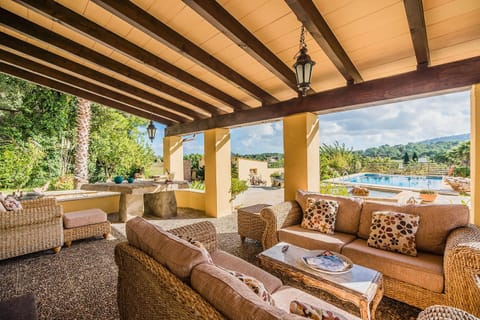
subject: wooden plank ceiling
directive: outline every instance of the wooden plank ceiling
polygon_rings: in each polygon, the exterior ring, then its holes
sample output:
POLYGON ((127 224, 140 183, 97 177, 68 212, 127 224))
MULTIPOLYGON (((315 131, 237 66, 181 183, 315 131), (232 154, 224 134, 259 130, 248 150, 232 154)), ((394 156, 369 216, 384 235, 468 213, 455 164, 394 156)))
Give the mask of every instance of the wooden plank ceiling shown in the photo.
POLYGON ((336 0, 218 0, 129 0, 0 0, 0 71, 167 125, 166 135, 179 135, 219 127, 229 127, 275 119, 299 112, 322 113, 463 88, 480 81, 480 0, 336 0), (306 26, 308 53, 316 63, 313 73, 312 88, 304 98, 298 97, 293 67, 302 23, 306 26))

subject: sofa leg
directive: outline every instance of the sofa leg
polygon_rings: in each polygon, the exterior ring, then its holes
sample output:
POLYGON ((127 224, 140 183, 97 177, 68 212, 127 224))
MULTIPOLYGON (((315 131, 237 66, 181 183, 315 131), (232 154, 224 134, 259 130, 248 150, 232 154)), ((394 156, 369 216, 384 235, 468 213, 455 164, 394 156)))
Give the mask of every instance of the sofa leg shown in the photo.
POLYGON ((66 247, 70 247, 72 243, 72 241, 66 241, 65 244, 66 247))
POLYGON ((58 246, 53 248, 53 252, 56 254, 60 252, 61 248, 61 246, 58 246))
POLYGON ((107 239, 109 235, 108 231, 107 233, 104 233, 103 235, 104 239, 107 239))
POLYGON ((242 243, 245 241, 246 237, 244 236, 240 236, 240 239, 242 243))

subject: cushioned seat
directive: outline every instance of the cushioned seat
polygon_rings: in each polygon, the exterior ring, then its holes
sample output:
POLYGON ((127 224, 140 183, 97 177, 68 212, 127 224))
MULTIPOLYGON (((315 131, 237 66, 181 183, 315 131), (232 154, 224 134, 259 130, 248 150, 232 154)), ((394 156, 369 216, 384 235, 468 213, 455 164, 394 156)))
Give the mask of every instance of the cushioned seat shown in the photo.
POLYGON ((72 212, 68 213, 63 216, 63 227, 64 241, 66 246, 70 247, 72 241, 97 236, 103 236, 106 240, 111 230, 110 222, 107 219, 107 215, 103 210, 96 208, 90 209, 72 212))
POLYGON ((90 209, 72 212, 68 213, 63 216, 64 228, 73 228, 88 225, 100 223, 107 221, 107 214, 103 210, 96 208, 90 209))
POLYGON ((279 288, 282 284, 281 280, 269 273, 259 268, 252 268, 252 265, 246 261, 242 259, 227 253, 221 250, 217 250, 210 255, 215 265, 217 265, 226 269, 233 270, 255 278, 262 282, 266 288, 269 292, 273 292, 279 288))
POLYGON ((368 246, 365 240, 358 239, 344 246, 341 253, 349 257, 354 263, 377 270, 387 276, 439 293, 443 292, 444 285, 443 266, 443 256, 421 252, 415 257, 377 249, 368 246))
POLYGON ((331 234, 320 233, 320 232, 303 228, 299 225, 294 225, 278 230, 278 237, 280 241, 289 243, 308 249, 318 249, 320 248, 337 252, 341 252, 342 247, 356 239, 355 235, 338 232, 331 234))

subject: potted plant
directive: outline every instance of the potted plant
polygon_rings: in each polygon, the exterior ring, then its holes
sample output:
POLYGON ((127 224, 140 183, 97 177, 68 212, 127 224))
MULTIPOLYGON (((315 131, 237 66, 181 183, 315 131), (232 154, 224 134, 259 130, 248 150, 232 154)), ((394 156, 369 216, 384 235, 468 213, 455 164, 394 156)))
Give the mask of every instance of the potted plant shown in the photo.
POLYGON ((419 193, 421 200, 427 202, 432 202, 436 200, 437 196, 437 192, 433 190, 430 190, 426 189, 424 190, 420 190, 419 193))

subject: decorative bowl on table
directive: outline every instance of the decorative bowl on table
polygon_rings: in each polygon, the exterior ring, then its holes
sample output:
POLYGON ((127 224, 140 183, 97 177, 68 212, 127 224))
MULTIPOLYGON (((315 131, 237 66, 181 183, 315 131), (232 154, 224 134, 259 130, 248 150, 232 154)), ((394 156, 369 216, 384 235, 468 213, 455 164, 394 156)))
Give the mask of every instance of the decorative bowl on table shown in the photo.
POLYGON ((121 184, 123 181, 123 177, 121 176, 118 176, 114 177, 114 182, 117 184, 121 184))

